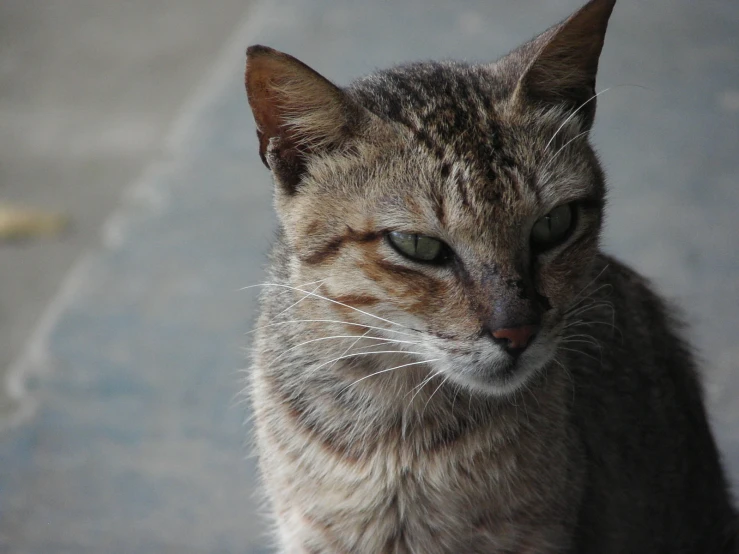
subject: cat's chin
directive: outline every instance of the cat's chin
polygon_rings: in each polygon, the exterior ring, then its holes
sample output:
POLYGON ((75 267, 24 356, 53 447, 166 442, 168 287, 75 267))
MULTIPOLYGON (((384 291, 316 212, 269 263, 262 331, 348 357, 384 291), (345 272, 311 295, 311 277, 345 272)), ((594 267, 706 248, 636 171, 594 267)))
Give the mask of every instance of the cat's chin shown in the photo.
POLYGON ((526 353, 517 359, 507 355, 502 356, 488 362, 467 364, 448 363, 439 368, 452 382, 478 394, 500 397, 510 396, 528 385, 533 379, 551 360, 554 355, 544 348, 538 348, 526 353))
POLYGON ((499 397, 509 396, 525 387, 541 366, 531 366, 526 364, 514 363, 508 368, 501 371, 467 372, 461 373, 457 371, 449 372, 450 380, 475 393, 499 397))

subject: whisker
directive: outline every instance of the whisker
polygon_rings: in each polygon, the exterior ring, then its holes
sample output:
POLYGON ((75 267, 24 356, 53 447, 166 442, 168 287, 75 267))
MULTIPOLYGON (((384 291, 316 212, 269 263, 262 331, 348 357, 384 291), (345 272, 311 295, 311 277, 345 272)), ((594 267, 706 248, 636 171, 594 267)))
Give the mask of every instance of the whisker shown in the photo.
POLYGON ((347 389, 364 380, 379 374, 385 373, 402 368, 417 365, 425 364, 433 362, 438 361, 438 359, 432 359, 428 360, 407 363, 396 366, 378 371, 363 377, 351 383, 345 387, 340 390, 339 393, 343 393, 347 389))
POLYGON ((565 346, 558 345, 557 348, 566 351, 572 352, 576 354, 581 354, 590 358, 594 360, 595 361, 600 362, 602 367, 603 362, 602 358, 600 359, 599 359, 592 355, 588 353, 581 350, 579 350, 563 347, 565 346))
MULTIPOLYGON (((352 343, 342 354, 342 355, 346 354, 362 339, 366 337, 371 330, 367 329, 366 331, 355 340, 352 343)), ((337 362, 335 362, 330 366, 329 366, 328 370, 332 369, 333 367, 337 362)), ((384 344, 388 342, 389 341, 383 341, 380 343, 384 344)), ((369 338, 373 338, 375 337, 371 337, 369 338)))
MULTIPOLYGON (((575 110, 568 116, 555 132, 545 146, 545 151, 549 147, 558 134, 565 126, 581 109, 601 95, 616 87, 609 87, 597 93, 592 96, 584 102, 575 110)), ((624 86, 623 84, 618 86, 624 86)))
POLYGON ((572 391, 572 400, 574 403, 576 388, 574 378, 570 370, 560 361, 556 357, 552 359, 563 371, 568 378, 570 382, 572 391))
POLYGON ((589 129, 578 134, 574 137, 568 141, 556 151, 554 155, 549 159, 545 165, 540 171, 543 173, 549 168, 556 159, 559 154, 569 145, 574 141, 583 136, 589 134, 589 129))
POLYGON ((344 359, 355 357, 372 355, 381 354, 394 354, 417 355, 423 355, 423 352, 408 352, 400 350, 383 350, 385 351, 362 352, 351 354, 347 354, 327 361, 317 366, 309 369, 312 373, 331 363, 337 361, 344 359))
POLYGON ((410 390, 406 395, 415 390, 416 391, 411 398, 408 404, 409 408, 413 403, 413 401, 427 383, 437 376, 442 374, 442 371, 438 370, 433 372, 427 377, 418 385, 410 390))
POLYGON ((585 333, 577 333, 579 334, 574 334, 565 336, 562 338, 567 339, 575 339, 586 338, 591 340, 596 343, 597 343, 597 339, 593 336, 585 333))
MULTIPOLYGON (((433 372, 427 376, 421 383, 415 386, 409 391, 407 392, 405 396, 422 387, 432 379, 436 374, 437 373, 433 372)), ((411 402, 412 400, 414 398, 411 398, 411 402)))
POLYGON ((589 300, 593 302, 611 302, 603 298, 597 298, 596 295, 599 291, 603 289, 612 288, 611 284, 607 284, 601 286, 594 290, 589 294, 585 295, 575 302, 572 303, 568 308, 568 313, 574 311, 577 307, 581 305, 585 302, 589 300))
MULTIPOLYGON (((229 404, 232 407, 238 407, 250 400, 248 396, 248 391, 250 387, 250 384, 243 387, 231 397, 229 404)), ((240 373, 243 370, 239 370, 240 373)))
POLYGON ((518 404, 516 399, 517 395, 515 390, 512 395, 508 396, 507 399, 508 404, 514 407, 516 418, 520 417, 519 416, 518 404))
POLYGON ((580 294, 573 299, 573 301, 567 310, 572 310, 582 303, 587 300, 591 300, 595 301, 593 297, 595 294, 604 289, 612 288, 611 284, 606 283, 598 287, 591 291, 586 295, 581 295, 585 290, 584 288, 580 294))
POLYGON ((342 306, 368 316, 405 329, 411 329, 406 326, 365 311, 352 306, 309 291, 288 285, 277 283, 264 283, 245 287, 242 290, 259 286, 271 286, 293 290, 305 293, 316 298, 321 299, 334 304, 342 306))
POLYGON ((410 333, 376 326, 371 326, 360 323, 328 319, 298 319, 296 320, 291 320, 272 323, 258 327, 247 332, 246 335, 251 334, 259 330, 260 330, 275 326, 296 323, 334 323, 362 327, 368 329, 384 331, 413 337, 417 337, 417 334, 410 333))
MULTIPOLYGON (((360 339, 375 340, 376 337, 366 336, 369 331, 369 329, 365 334, 358 337, 355 335, 339 335, 317 338, 305 341, 289 348, 278 355, 273 361, 276 361, 282 358, 285 354, 302 346, 313 343, 323 341, 335 339, 357 339, 354 344, 360 339)), ((386 340, 387 342, 413 344, 421 344, 417 342, 398 340, 377 338, 376 340, 386 340)))
POLYGON ((579 320, 576 322, 570 323, 564 326, 563 329, 573 328, 588 325, 606 325, 612 329, 611 336, 612 338, 617 331, 623 339, 623 334, 621 330, 615 324, 612 317, 612 321, 584 320, 579 320))
POLYGON ((567 330, 568 328, 594 324, 611 326, 611 322, 592 320, 586 320, 582 319, 584 320, 579 320, 570 322, 562 328, 567 330))
MULTIPOLYGON (((272 322, 273 321, 286 312, 299 304, 311 295, 305 294, 304 296, 283 310, 271 318, 272 322)), ((320 284, 311 292, 315 293, 322 285, 324 280, 322 280, 320 284)), ((301 285, 301 287, 303 286, 305 285, 301 285)))
MULTIPOLYGON (((610 264, 606 264, 600 272, 580 290, 575 296, 572 300, 575 300, 594 283, 598 280, 605 271, 609 268, 610 264)), ((600 289, 596 289, 596 291, 598 290, 600 289)))
POLYGON ((569 323, 563 327, 563 330, 570 329, 574 329, 580 327, 585 327, 593 325, 604 325, 610 327, 612 331, 612 335, 616 332, 622 335, 621 330, 615 324, 613 321, 586 320, 578 320, 578 321, 569 323))
MULTIPOLYGON (((376 343, 355 349, 354 352, 359 352, 387 344, 407 343, 408 344, 418 345, 422 343, 415 341, 401 341, 394 339, 380 339, 373 337, 366 337, 369 330, 351 344, 342 354, 343 355, 351 351, 354 346, 362 338, 366 338, 377 341, 376 343)), ((331 369, 339 360, 333 362, 328 368, 327 371, 331 369)))
MULTIPOLYGON (((530 425, 530 417, 527 406, 526 401, 526 397, 523 390, 521 392, 520 390, 521 398, 521 403, 523 407, 524 412, 526 416, 527 421, 530 425)), ((514 395, 518 394, 519 391, 514 391, 514 395)))
POLYGON ((428 405, 433 397, 448 380, 449 380, 450 376, 446 376, 432 393, 427 400, 421 412, 421 416, 423 416, 428 405))
POLYGON ((462 386, 460 385, 455 385, 455 394, 454 394, 450 412, 454 413, 454 408, 456 401, 458 395, 462 388, 462 386))
MULTIPOLYGON (((395 342, 393 339, 385 339, 379 340, 378 338, 378 342, 373 344, 356 348, 353 351, 355 352, 368 351, 373 348, 376 348, 385 344, 391 344, 395 342)), ((417 345, 421 345, 421 342, 413 341, 408 341, 409 344, 417 345)))
POLYGON ((569 335, 564 335, 561 337, 565 340, 573 340, 586 339, 596 345, 600 348, 601 347, 600 343, 596 337, 590 334, 584 333, 574 333, 569 335))
POLYGON ((313 281, 308 282, 297 285, 300 288, 318 283, 322 284, 323 283, 328 279, 326 278, 322 279, 320 279, 313 281))
MULTIPOLYGON (((307 282, 297 285, 300 288, 318 283, 324 283, 328 278, 321 279, 307 282)), ((269 285, 269 283, 262 283, 258 284, 242 287, 235 290, 238 292, 265 285, 269 285)))
POLYGON ((587 344, 596 347, 602 352, 602 346, 598 343, 594 341, 582 339, 574 339, 566 338, 561 341, 561 344, 587 344))
POLYGON ((599 301, 579 307, 572 311, 566 312, 565 317, 568 318, 578 316, 583 314, 594 309, 603 308, 608 308, 615 312, 615 309, 612 303, 607 301, 599 301))

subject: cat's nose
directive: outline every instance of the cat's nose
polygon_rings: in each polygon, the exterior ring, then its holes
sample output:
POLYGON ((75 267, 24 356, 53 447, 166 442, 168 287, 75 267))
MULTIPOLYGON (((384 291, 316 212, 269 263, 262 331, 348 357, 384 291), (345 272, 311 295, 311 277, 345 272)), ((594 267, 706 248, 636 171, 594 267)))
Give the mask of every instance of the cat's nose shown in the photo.
POLYGON ((501 328, 494 331, 491 334, 495 341, 502 345, 508 353, 514 356, 521 354, 531 342, 539 329, 539 325, 523 325, 523 326, 511 328, 501 328))

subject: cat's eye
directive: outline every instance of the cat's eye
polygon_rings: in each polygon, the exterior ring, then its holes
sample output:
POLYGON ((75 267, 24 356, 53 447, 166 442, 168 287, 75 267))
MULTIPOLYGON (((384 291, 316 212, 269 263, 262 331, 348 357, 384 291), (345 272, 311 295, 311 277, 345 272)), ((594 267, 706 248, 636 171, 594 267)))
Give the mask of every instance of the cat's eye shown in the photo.
POLYGON ((448 260, 450 252, 448 246, 438 239, 422 235, 407 233, 396 231, 391 231, 387 236, 389 242, 401 255, 418 262, 436 264, 441 264, 448 260))
POLYGON ((574 225, 575 216, 573 204, 569 203, 560 206, 556 208, 543 217, 536 221, 531 232, 531 241, 534 248, 541 250, 552 248, 563 242, 569 235, 574 225))

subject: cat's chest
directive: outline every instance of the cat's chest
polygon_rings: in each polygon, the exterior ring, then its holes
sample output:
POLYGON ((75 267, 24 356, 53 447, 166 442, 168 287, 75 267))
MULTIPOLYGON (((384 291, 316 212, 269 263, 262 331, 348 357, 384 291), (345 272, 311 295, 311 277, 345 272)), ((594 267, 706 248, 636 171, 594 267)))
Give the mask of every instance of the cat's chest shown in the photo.
POLYGON ((410 440, 387 440, 362 459, 318 458, 328 452, 312 453, 311 467, 319 469, 311 482, 298 487, 285 498, 294 522, 299 522, 300 532, 292 534, 296 544, 308 552, 356 552, 445 554, 455 552, 477 553, 504 552, 561 552, 565 531, 559 520, 561 511, 546 505, 545 482, 532 478, 515 444, 495 439, 493 431, 482 430, 486 437, 466 436, 432 450, 422 450, 410 440))

